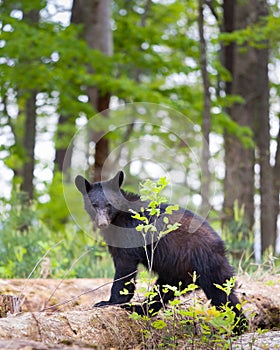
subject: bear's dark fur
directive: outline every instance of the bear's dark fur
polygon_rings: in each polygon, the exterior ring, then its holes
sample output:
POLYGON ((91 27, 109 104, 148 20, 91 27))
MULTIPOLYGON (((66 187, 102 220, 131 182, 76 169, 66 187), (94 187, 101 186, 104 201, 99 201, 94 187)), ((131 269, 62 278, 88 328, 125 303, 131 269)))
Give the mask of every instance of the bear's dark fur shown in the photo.
MULTIPOLYGON (((214 284, 222 284, 233 276, 234 272, 225 255, 225 247, 221 238, 211 227, 208 223, 188 210, 180 208, 178 211, 174 211, 170 217, 170 222, 180 222, 180 226, 176 231, 168 233, 159 240, 154 251, 152 269, 158 276, 156 284, 160 293, 150 307, 155 313, 161 308, 163 304, 174 298, 173 291, 163 292, 163 285, 179 286, 181 283, 181 288, 185 288, 192 280, 194 271, 198 276, 196 284, 201 287, 212 304, 219 307, 229 301, 229 305, 233 307, 237 317, 242 315, 236 307, 239 301, 233 288, 228 298, 224 292, 217 288, 214 284)), ((129 208, 144 207, 146 203, 141 202, 138 195, 125 192, 121 188, 124 176, 123 172, 119 172, 112 180, 95 183, 90 183, 80 175, 76 177, 75 182, 78 189, 83 195, 86 210, 96 223, 108 244, 109 250, 114 262, 115 268, 114 282, 111 291, 110 300, 98 302, 95 306, 101 306, 119 304, 126 304, 125 308, 131 308, 142 314, 146 312, 145 307, 138 305, 131 307, 127 304, 131 299, 134 293, 135 283, 127 283, 136 278, 137 266, 142 263, 147 269, 149 264, 144 247, 144 243, 140 243, 143 236, 134 229, 139 224, 138 220, 133 219, 129 208), (132 245, 126 245, 126 241, 133 236, 132 245), (120 293, 124 289, 128 290, 128 294, 120 293), (120 234, 126 230, 123 237, 120 234)), ((147 247, 149 257, 151 257, 151 243, 147 247)))

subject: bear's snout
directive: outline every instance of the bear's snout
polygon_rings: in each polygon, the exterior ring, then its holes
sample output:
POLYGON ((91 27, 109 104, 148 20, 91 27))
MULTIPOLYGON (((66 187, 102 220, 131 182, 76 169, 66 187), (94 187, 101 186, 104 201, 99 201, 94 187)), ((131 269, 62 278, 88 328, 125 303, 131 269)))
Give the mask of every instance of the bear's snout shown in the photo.
POLYGON ((110 219, 108 214, 107 209, 97 209, 96 212, 96 222, 98 227, 101 228, 105 228, 110 225, 110 219))

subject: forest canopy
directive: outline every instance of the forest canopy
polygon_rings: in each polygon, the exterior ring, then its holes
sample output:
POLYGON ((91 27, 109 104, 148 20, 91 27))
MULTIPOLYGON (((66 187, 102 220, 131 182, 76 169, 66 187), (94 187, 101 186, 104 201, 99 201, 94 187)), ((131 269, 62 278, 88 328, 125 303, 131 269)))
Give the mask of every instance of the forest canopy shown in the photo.
POLYGON ((211 223, 224 237, 233 260, 258 261, 267 254, 279 254, 279 202, 280 180, 280 29, 280 4, 278 0, 213 1, 203 0, 75 0, 71 1, 47 0, 32 0, 24 1, 0 0, 0 7, 0 169, 1 173, 0 200, 1 215, 0 230, 0 275, 4 277, 27 277, 39 260, 48 269, 39 268, 33 273, 56 277, 66 274, 79 277, 112 275, 111 266, 102 241, 97 234, 91 235, 92 228, 84 213, 80 196, 74 187, 73 179, 79 173, 93 181, 108 178, 122 168, 126 174, 125 188, 137 192, 139 183, 147 178, 157 179, 165 175, 172 185, 167 194, 172 202, 184 206, 209 219, 211 223))

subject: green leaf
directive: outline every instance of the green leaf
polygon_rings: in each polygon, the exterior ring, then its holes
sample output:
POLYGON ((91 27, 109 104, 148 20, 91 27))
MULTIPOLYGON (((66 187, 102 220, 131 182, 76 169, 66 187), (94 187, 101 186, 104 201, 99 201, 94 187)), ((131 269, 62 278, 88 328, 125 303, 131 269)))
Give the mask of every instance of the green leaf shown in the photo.
POLYGON ((171 214, 174 212, 172 211, 176 211, 179 210, 179 206, 177 205, 170 205, 166 207, 165 212, 167 214, 171 214))
POLYGON ((157 320, 151 323, 152 327, 158 330, 162 329, 166 327, 167 327, 167 323, 165 321, 161 320, 157 320))
POLYGON ((129 292, 125 287, 124 289, 120 291, 120 295, 128 295, 129 293, 129 292))

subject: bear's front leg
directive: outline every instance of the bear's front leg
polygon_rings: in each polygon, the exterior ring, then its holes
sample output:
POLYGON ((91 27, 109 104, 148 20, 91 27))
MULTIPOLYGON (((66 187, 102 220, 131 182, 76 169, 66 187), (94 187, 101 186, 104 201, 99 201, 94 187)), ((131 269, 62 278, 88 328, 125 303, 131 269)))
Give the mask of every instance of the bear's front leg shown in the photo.
POLYGON ((95 304, 94 307, 102 307, 106 306, 113 305, 128 303, 134 295, 135 287, 135 280, 137 272, 137 263, 129 267, 129 268, 124 266, 123 261, 120 265, 115 263, 116 272, 114 277, 114 281, 111 290, 111 295, 109 301, 101 301, 95 304))
POLYGON ((113 304, 108 301, 101 301, 96 303, 92 306, 97 307, 102 307, 111 305, 113 304))

